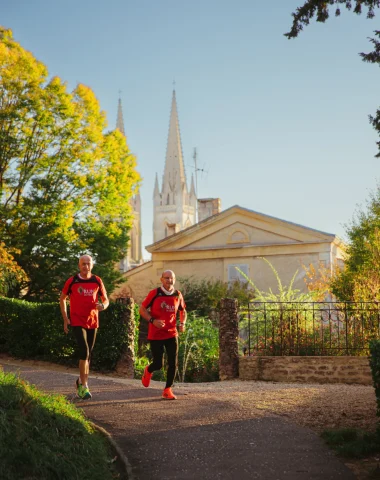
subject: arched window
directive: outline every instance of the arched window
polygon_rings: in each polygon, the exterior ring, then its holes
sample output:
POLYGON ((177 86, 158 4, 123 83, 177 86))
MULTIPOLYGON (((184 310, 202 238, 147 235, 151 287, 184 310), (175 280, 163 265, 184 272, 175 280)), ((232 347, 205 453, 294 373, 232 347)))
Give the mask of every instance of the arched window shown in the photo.
POLYGON ((229 235, 228 242, 226 243, 233 244, 249 243, 249 237, 247 233, 245 231, 241 230, 235 230, 229 235))

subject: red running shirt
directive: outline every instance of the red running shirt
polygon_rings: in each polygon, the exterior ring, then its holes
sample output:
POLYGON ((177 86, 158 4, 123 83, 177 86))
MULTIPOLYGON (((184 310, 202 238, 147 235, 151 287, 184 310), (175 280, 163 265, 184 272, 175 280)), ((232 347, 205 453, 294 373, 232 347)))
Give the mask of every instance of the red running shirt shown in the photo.
POLYGON ((172 294, 168 295, 160 288, 151 290, 141 305, 150 310, 151 316, 155 319, 165 320, 165 326, 161 328, 156 327, 151 323, 149 323, 148 336, 148 340, 162 340, 178 336, 178 332, 176 326, 177 311, 184 311, 186 307, 182 294, 176 289, 172 294))
POLYGON ((95 308, 98 301, 98 296, 104 297, 107 296, 105 288, 101 279, 94 275, 88 279, 83 279, 76 275, 67 280, 62 291, 63 295, 69 295, 70 301, 70 322, 72 326, 80 326, 89 329, 93 329, 98 328, 99 324, 98 317, 98 310, 95 308))

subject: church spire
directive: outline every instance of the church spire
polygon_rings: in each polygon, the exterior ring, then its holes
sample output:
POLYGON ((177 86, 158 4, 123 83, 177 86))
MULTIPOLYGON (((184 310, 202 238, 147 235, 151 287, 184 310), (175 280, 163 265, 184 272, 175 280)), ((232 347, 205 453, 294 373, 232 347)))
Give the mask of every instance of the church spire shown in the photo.
POLYGON ((160 191, 157 177, 156 177, 153 196, 154 202, 153 231, 154 242, 158 241, 168 236, 176 233, 194 224, 196 216, 196 194, 193 182, 192 185, 192 194, 190 195, 187 185, 182 150, 175 90, 173 90, 171 106, 170 120, 165 163, 161 193, 160 191))
POLYGON ((118 103, 117 119, 116 124, 116 128, 125 136, 124 122, 123 117, 122 107, 121 98, 119 98, 118 103))
POLYGON ((160 192, 158 180, 158 176, 156 172, 155 181, 154 189, 153 198, 159 197, 160 196, 160 192))
POLYGON ((175 89, 173 89, 169 129, 165 165, 162 188, 163 193, 172 193, 177 192, 179 195, 183 190, 187 190, 185 173, 182 150, 179 124, 175 89))

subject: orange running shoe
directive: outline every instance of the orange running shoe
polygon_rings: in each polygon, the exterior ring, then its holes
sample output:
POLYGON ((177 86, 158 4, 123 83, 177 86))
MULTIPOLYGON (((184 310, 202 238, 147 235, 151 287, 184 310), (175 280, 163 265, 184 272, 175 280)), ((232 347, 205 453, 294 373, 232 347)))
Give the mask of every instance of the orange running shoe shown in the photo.
POLYGON ((146 366, 144 370, 144 372, 142 378, 142 383, 144 387, 149 387, 151 378, 153 374, 148 371, 148 366, 146 366))
POLYGON ((167 388, 165 388, 163 392, 162 398, 169 400, 174 400, 178 398, 173 394, 173 393, 171 388, 169 387, 167 388))

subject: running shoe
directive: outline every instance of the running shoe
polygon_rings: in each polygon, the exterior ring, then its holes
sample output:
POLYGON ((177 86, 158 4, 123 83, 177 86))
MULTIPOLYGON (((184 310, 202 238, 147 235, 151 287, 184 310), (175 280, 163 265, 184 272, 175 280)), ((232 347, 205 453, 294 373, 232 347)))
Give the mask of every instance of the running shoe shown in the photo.
POLYGON ((92 396, 88 388, 89 387, 84 387, 82 386, 81 394, 81 398, 84 400, 86 400, 92 398, 92 396))
POLYGON ((163 392, 162 398, 169 400, 174 400, 178 398, 173 394, 173 393, 171 388, 169 387, 167 388, 165 388, 163 392))
POLYGON ((144 370, 144 372, 142 378, 142 383, 144 387, 149 387, 152 375, 154 374, 148 371, 148 366, 146 366, 144 370))

